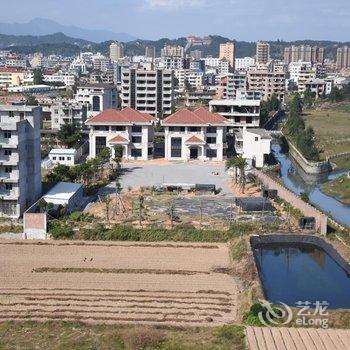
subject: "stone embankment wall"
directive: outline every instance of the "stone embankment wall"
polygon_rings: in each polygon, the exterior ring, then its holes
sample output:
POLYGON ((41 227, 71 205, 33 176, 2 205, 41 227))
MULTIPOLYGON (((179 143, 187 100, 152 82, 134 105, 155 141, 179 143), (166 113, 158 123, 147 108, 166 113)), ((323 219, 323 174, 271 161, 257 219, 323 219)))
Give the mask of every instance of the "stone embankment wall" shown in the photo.
POLYGON ((309 161, 308 161, 292 143, 288 142, 289 148, 289 154, 304 171, 305 173, 310 174, 316 175, 319 174, 326 173, 332 170, 329 160, 317 162, 309 161))

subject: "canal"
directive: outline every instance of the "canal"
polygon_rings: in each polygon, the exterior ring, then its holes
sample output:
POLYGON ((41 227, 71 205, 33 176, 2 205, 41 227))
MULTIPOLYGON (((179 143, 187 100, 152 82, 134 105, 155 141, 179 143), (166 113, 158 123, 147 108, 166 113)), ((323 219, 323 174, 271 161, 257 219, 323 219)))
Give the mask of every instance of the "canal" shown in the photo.
POLYGON ((275 144, 273 147, 273 153, 280 164, 281 168, 280 173, 282 179, 285 186, 296 194, 306 193, 309 197, 310 202, 332 216, 335 220, 344 225, 350 227, 350 206, 343 204, 335 198, 327 195, 320 190, 320 186, 327 181, 328 181, 336 178, 349 171, 333 172, 329 174, 324 174, 319 176, 309 175, 304 172, 296 163, 289 158, 287 154, 281 152, 281 145, 275 144))

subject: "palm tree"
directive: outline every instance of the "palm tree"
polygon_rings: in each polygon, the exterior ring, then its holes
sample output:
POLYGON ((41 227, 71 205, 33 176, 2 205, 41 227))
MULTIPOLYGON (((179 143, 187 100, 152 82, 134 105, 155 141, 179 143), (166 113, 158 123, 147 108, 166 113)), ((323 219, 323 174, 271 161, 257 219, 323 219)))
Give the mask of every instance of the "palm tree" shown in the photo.
POLYGON ((240 174, 240 187, 243 194, 245 190, 246 179, 245 172, 245 170, 247 164, 246 160, 241 156, 237 156, 236 159, 236 166, 239 170, 240 174))
POLYGON ((235 182, 237 185, 238 181, 238 171, 239 169, 240 177, 240 182, 241 190, 244 194, 246 178, 245 175, 245 168, 247 164, 246 160, 241 156, 235 156, 235 157, 227 159, 226 164, 226 170, 233 169, 234 169, 235 173, 235 182))
POLYGON ((238 170, 237 161, 237 157, 233 157, 226 160, 226 162, 225 166, 226 170, 233 169, 234 169, 234 174, 235 182, 237 185, 238 179, 238 170))

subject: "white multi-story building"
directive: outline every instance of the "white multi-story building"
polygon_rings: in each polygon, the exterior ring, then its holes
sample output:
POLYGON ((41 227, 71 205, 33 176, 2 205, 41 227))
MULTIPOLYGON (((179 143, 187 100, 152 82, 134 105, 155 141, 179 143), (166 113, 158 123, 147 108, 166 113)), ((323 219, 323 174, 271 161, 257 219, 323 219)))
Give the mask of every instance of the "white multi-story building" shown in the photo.
POLYGON ((184 89, 186 86, 186 82, 193 88, 197 89, 201 88, 204 84, 204 72, 202 71, 193 71, 186 69, 182 69, 178 70, 174 71, 175 76, 178 80, 178 85, 180 89, 184 89))
POLYGON ((174 83, 173 72, 168 70, 142 70, 133 68, 129 69, 122 69, 121 98, 122 107, 129 107, 144 113, 147 113, 155 117, 162 116, 167 116, 171 114, 174 102, 174 83))
POLYGON ((89 142, 90 147, 89 152, 90 158, 95 158, 101 150, 107 147, 111 150, 111 157, 116 158, 116 147, 122 148, 122 158, 126 159, 143 160, 151 159, 153 157, 154 141, 154 128, 155 118, 148 114, 139 112, 128 107, 120 111, 109 109, 89 119, 85 124, 90 127, 89 142))
POLYGON ((227 123, 230 129, 234 128, 245 127, 243 126, 258 128, 260 123, 260 106, 261 102, 260 100, 236 99, 225 100, 213 100, 209 102, 209 108, 210 112, 217 113, 227 119, 227 123))
POLYGON ((79 103, 84 104, 87 108, 87 117, 97 114, 106 109, 113 108, 118 108, 117 90, 115 86, 107 84, 82 84, 77 87, 77 92, 75 96, 75 100, 79 103))
POLYGON ((184 60, 182 57, 178 57, 170 56, 168 57, 163 57, 162 59, 163 67, 168 70, 184 69, 184 60))
POLYGON ((43 75, 43 78, 44 82, 53 83, 61 83, 65 85, 66 86, 72 86, 74 85, 76 80, 76 76, 74 74, 64 73, 56 73, 54 74, 48 75, 43 75))
POLYGON ((304 71, 309 71, 312 69, 312 65, 311 62, 304 62, 298 61, 300 62, 291 62, 288 67, 289 77, 289 79, 295 83, 297 86, 299 82, 299 77, 301 72, 304 71))
POLYGON ((248 68, 255 65, 255 59, 252 57, 245 57, 243 58, 236 58, 235 61, 235 69, 238 71, 244 71, 248 70, 248 68))
POLYGON ((161 49, 161 57, 179 57, 183 58, 184 56, 184 47, 180 46, 175 46, 165 45, 164 48, 161 49))
POLYGON ((269 133, 265 129, 249 128, 248 130, 246 127, 240 130, 235 132, 235 149, 236 153, 240 155, 248 161, 252 166, 260 168, 263 167, 266 162, 266 158, 271 152, 271 145, 272 139, 269 133))
POLYGON ((222 76, 217 87, 217 94, 218 98, 227 99, 234 99, 236 98, 237 90, 245 90, 247 86, 246 77, 247 76, 243 73, 229 73, 229 74, 222 76))
POLYGON ((40 136, 41 112, 41 107, 4 105, 0 105, 0 216, 4 217, 15 218, 21 217, 25 210, 33 204, 41 195, 41 159, 40 136))
POLYGON ((227 146, 226 137, 226 130, 227 122, 225 118, 215 113, 211 113, 204 108, 200 108, 194 111, 184 109, 180 110, 163 120, 162 124, 165 128, 165 158, 169 160, 183 160, 187 161, 192 159, 209 160, 214 160, 221 161, 225 159, 227 146))
POLYGON ((218 72, 219 75, 224 75, 229 74, 230 70, 231 72, 230 66, 230 62, 228 60, 224 59, 220 59, 219 61, 218 72))
POLYGON ((84 124, 87 118, 87 106, 80 102, 63 100, 59 100, 52 103, 50 110, 51 112, 51 130, 59 130, 63 124, 69 124, 74 123, 81 127, 84 127, 84 124))

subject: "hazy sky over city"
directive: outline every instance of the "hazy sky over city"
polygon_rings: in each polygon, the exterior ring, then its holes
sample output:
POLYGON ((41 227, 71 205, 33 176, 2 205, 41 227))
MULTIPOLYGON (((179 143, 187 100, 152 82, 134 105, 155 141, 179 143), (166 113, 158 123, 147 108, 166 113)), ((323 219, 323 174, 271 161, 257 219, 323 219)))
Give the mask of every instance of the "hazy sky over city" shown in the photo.
POLYGON ((11 0, 0 0, 0 22, 26 22, 36 17, 52 19, 62 24, 79 26, 90 29, 107 29, 116 32, 126 32, 140 38, 147 39, 157 39, 163 37, 173 38, 190 34, 204 35, 209 34, 219 34, 233 39, 254 41, 259 39, 266 40, 282 39, 286 40, 305 39, 325 39, 345 41, 350 41, 350 0, 227 0, 11 0))

